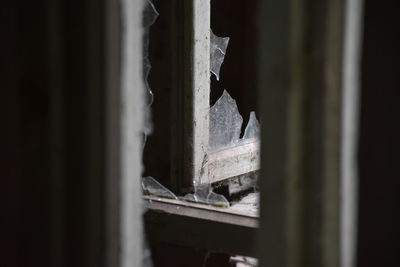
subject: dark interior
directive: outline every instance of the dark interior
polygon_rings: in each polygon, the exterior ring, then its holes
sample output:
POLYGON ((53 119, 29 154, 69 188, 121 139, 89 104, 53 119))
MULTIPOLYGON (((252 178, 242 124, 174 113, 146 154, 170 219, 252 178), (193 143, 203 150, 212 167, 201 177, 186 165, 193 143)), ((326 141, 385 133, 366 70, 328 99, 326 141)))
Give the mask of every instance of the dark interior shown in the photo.
POLYGON ((398 255, 400 236, 400 175, 398 166, 400 161, 400 129, 399 124, 400 106, 398 102, 400 98, 399 74, 400 66, 400 48, 399 6, 398 1, 379 1, 367 0, 365 4, 363 50, 362 55, 361 90, 361 112, 359 150, 359 188, 358 249, 357 258, 359 267, 380 266, 399 266, 399 259, 398 255))

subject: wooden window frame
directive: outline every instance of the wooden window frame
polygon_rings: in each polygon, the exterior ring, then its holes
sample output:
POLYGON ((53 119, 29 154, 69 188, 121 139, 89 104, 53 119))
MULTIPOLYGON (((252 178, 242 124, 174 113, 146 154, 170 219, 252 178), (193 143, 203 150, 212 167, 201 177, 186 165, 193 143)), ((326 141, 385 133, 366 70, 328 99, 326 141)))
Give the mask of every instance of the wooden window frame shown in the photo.
MULTIPOLYGON (((359 22, 350 19, 351 13, 345 12, 351 4, 360 5, 361 0, 347 0, 339 4, 333 0, 323 1, 282 1, 264 0, 259 10, 261 47, 259 92, 262 103, 261 112, 262 124, 269 127, 262 134, 261 204, 260 232, 257 232, 257 224, 242 225, 234 231, 243 238, 235 244, 243 255, 255 255, 255 234, 259 235, 257 246, 262 266, 308 266, 352 266, 352 255, 343 255, 339 248, 347 245, 354 248, 354 216, 347 222, 341 221, 345 212, 354 214, 355 173, 340 173, 347 166, 339 159, 352 156, 354 152, 344 149, 344 144, 355 136, 345 132, 350 119, 341 116, 341 112, 349 114, 354 111, 353 103, 343 100, 344 95, 351 94, 354 103, 357 87, 353 80, 341 72, 341 67, 356 72, 357 60, 354 55, 351 60, 344 60, 344 55, 348 56, 348 50, 354 49, 359 39, 347 44, 349 27, 359 28, 359 22), (316 53, 311 53, 305 49, 310 43, 310 38, 316 53), (307 231, 308 227, 314 225, 316 231, 307 231), (319 195, 319 202, 313 198, 319 195), (319 14, 324 9, 324 15, 319 14)), ((209 17, 209 1, 182 1, 177 1, 176 31, 184 33, 174 50, 184 54, 177 59, 176 78, 178 97, 177 126, 178 130, 174 161, 176 165, 175 188, 191 187, 194 181, 211 183, 222 180, 233 174, 220 173, 215 180, 209 178, 210 169, 204 163, 206 158, 214 166, 222 165, 224 160, 235 155, 228 151, 207 155, 209 133, 208 129, 209 91, 209 21, 203 18, 209 17)), ((238 253, 232 246, 232 239, 216 240, 216 236, 229 237, 235 220, 227 220, 232 213, 200 207, 194 207, 187 203, 145 197, 146 211, 146 228, 149 236, 151 242, 167 242, 238 253), (188 242, 183 236, 201 237, 192 243, 188 242), (214 246, 203 236, 211 237, 218 245, 214 246), (220 221, 211 218, 219 213, 220 221)), ((350 142, 354 148, 354 140, 350 142)))
MULTIPOLYGON (((247 173, 253 172, 259 169, 259 140, 254 140, 215 152, 209 153, 209 122, 210 98, 210 0, 176 0, 174 4, 175 19, 174 23, 176 32, 174 36, 178 37, 175 43, 174 56, 177 60, 174 67, 177 108, 175 116, 177 135, 175 151, 172 163, 174 169, 172 177, 174 190, 178 192, 193 187, 193 183, 210 184, 218 182, 247 173)), ((163 242, 200 247, 242 255, 255 255, 255 239, 258 226, 258 215, 245 212, 241 212, 226 208, 219 208, 202 204, 197 204, 179 200, 172 200, 148 196, 144 196, 144 200, 147 211, 145 215, 146 231, 150 242, 163 242), (198 236, 210 236, 207 240, 198 236), (186 233, 186 238, 181 237, 182 233, 186 233), (216 238, 220 235, 227 238, 216 238)))
POLYGON ((178 70, 175 77, 178 81, 183 78, 183 83, 177 84, 178 90, 178 95, 182 95, 182 100, 178 105, 182 108, 176 113, 185 114, 178 121, 178 128, 182 129, 181 140, 176 150, 179 155, 174 160, 173 164, 179 164, 175 168, 182 168, 177 173, 182 174, 172 179, 178 179, 176 189, 184 187, 191 187, 194 183, 205 183, 210 184, 255 171, 259 169, 259 141, 255 140, 251 142, 224 149, 217 152, 209 153, 209 133, 210 87, 210 0, 189 1, 178 1, 176 21, 177 28, 178 36, 183 36, 177 53, 184 53, 178 61, 178 70))
MULTIPOLYGON (((144 201, 148 209, 145 215, 147 228, 152 242, 164 241, 247 255, 255 255, 255 234, 261 266, 351 267, 354 263, 354 255, 356 192, 355 148, 357 96, 357 67, 359 62, 360 22, 362 0, 327 1, 311 0, 264 0, 259 8, 260 38, 259 93, 262 123, 268 129, 262 132, 261 179, 261 207, 260 230, 256 230, 259 219, 252 215, 235 213, 207 206, 146 197, 144 201)), ((141 72, 142 0, 105 0, 106 9, 93 1, 85 1, 85 12, 79 14, 85 30, 80 32, 77 47, 94 48, 88 50, 84 75, 75 77, 76 71, 74 64, 65 64, 64 60, 75 47, 64 50, 64 32, 70 28, 64 28, 64 14, 73 14, 73 3, 67 13, 61 12, 64 5, 58 1, 49 1, 49 59, 55 75, 51 83, 53 90, 51 97, 53 114, 50 133, 52 142, 62 139, 62 147, 51 145, 53 174, 51 201, 52 221, 54 238, 50 241, 55 262, 63 259, 65 247, 66 234, 82 234, 81 229, 90 229, 83 239, 85 250, 75 255, 87 255, 90 262, 103 262, 101 253, 105 250, 106 266, 141 266, 143 251, 141 172, 143 109, 143 84, 141 72), (79 116, 87 116, 79 125, 77 136, 84 134, 89 141, 79 167, 75 170, 69 158, 75 155, 62 152, 66 142, 63 135, 65 123, 79 116), (87 99, 78 104, 85 114, 76 113, 72 105, 63 106, 63 95, 70 89, 64 82, 69 77, 76 84, 86 88, 87 99), (75 191, 65 170, 71 168, 84 179, 77 193, 83 202, 75 203, 67 209, 64 189, 75 191), (90 214, 72 221, 85 224, 84 228, 79 227, 65 228, 63 214, 75 214, 75 205, 84 207, 90 214), (106 167, 104 182, 98 168, 104 160, 106 167), (103 137, 97 137, 103 131, 106 145, 102 151, 103 137), (104 89, 99 78, 104 76, 104 89), (94 124, 84 125, 84 120, 94 124), (105 120, 103 128, 101 119, 105 120)), ((180 173, 175 180, 182 185, 187 181, 191 187, 195 173, 202 169, 207 131, 199 135, 192 117, 202 114, 207 115, 206 110, 195 111, 208 100, 208 94, 203 102, 192 101, 193 88, 203 89, 202 83, 194 79, 192 69, 200 52, 192 51, 192 43, 196 36, 193 31, 192 13, 196 13, 200 1, 179 0, 176 19, 183 22, 176 26, 186 33, 179 44, 184 52, 178 63, 177 74, 185 74, 177 80, 182 118, 176 122, 183 129, 178 135, 176 154, 180 157, 177 161, 180 173), (186 138, 192 138, 196 147, 180 146, 186 138), (199 155, 193 157, 193 150, 200 151, 199 155)), ((204 88, 209 88, 209 69, 203 68, 194 73, 204 74, 204 88)), ((76 146, 71 152, 81 152, 76 146)))

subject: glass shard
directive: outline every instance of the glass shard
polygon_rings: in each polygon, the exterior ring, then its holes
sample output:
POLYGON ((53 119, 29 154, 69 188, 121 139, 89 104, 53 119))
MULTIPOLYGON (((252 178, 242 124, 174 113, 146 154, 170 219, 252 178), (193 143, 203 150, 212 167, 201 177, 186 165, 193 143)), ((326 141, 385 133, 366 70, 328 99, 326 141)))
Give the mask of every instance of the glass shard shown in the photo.
POLYGON ((142 179, 142 183, 143 193, 146 195, 152 195, 165 198, 173 199, 177 199, 177 198, 174 193, 173 193, 165 187, 152 177, 148 176, 149 177, 143 177, 142 179))
POLYGON ((238 201, 233 203, 232 202, 231 209, 234 210, 252 213, 253 215, 258 215, 259 211, 259 192, 255 192, 257 193, 251 193, 247 195, 238 201))
POLYGON ((231 266, 242 267, 257 267, 258 265, 258 259, 245 256, 233 256, 230 258, 230 262, 234 265, 231 266))
POLYGON ((243 120, 240 114, 235 100, 224 90, 223 94, 211 108, 210 110, 209 147, 210 151, 214 151, 220 149, 232 146, 239 141, 241 131, 241 127, 243 120))
POLYGON ((223 195, 219 194, 216 193, 212 191, 212 186, 208 184, 201 184, 197 186, 195 186, 195 192, 193 195, 192 193, 185 195, 182 199, 187 201, 216 206, 221 207, 229 207, 229 202, 223 195))
POLYGON ((214 34, 210 28, 210 72, 214 74, 217 80, 219 80, 219 75, 221 66, 224 60, 224 59, 229 41, 229 37, 219 37, 215 35, 214 34))
POLYGON ((253 110, 250 114, 250 117, 247 125, 245 129, 245 132, 243 136, 243 139, 259 138, 260 130, 260 125, 255 115, 255 113, 253 110))
POLYGON ((143 32, 143 36, 142 40, 143 44, 143 61, 142 65, 143 69, 143 78, 145 86, 147 92, 146 97, 146 105, 144 125, 144 130, 145 138, 152 133, 151 112, 150 106, 152 105, 154 97, 152 91, 148 82, 148 76, 150 72, 151 66, 149 58, 149 39, 150 27, 155 21, 159 15, 153 4, 150 0, 146 0, 144 6, 142 19, 143 32))
POLYGON ((146 0, 144 5, 143 16, 143 27, 148 27, 152 25, 155 21, 159 15, 159 14, 155 8, 154 4, 149 0, 146 0))

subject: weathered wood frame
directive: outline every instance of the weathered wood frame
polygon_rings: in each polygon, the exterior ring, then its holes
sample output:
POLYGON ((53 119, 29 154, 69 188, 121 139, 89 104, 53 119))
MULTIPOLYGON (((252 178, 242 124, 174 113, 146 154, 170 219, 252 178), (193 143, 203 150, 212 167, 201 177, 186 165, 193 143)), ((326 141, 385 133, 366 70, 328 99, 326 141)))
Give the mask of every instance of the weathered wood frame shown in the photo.
POLYGON ((177 127, 183 131, 175 133, 178 139, 172 163, 175 167, 172 174, 173 188, 177 191, 192 187, 194 183, 215 183, 236 176, 258 170, 259 166, 259 144, 258 140, 245 144, 241 144, 236 147, 210 154, 208 150, 209 136, 210 82, 210 0, 187 1, 177 0, 175 8, 176 15, 175 26, 176 30, 175 35, 180 38, 175 45, 177 63, 175 79, 182 82, 177 82, 176 87, 178 88, 177 97, 178 110, 176 115, 177 127))
POLYGON ((209 125, 209 108, 210 82, 209 75, 210 64, 209 60, 210 48, 210 0, 199 0, 197 1, 184 1, 185 20, 184 24, 189 26, 185 28, 184 36, 185 52, 185 65, 183 99, 184 116, 183 121, 184 138, 183 147, 184 153, 183 164, 184 168, 183 172, 185 177, 191 177, 193 181, 200 182, 203 171, 203 162, 207 155, 209 135, 208 127, 209 125))
MULTIPOLYGON (((176 139, 174 143, 174 154, 172 158, 172 189, 177 192, 184 192, 188 188, 193 187, 193 183, 214 183, 233 177, 258 170, 259 148, 259 140, 254 139, 241 143, 234 147, 211 153, 208 152, 209 133, 210 81, 210 0, 177 0, 173 2, 174 17, 173 52, 176 59, 174 66, 175 77, 174 86, 177 90, 174 96, 176 102, 175 119, 175 124, 173 135, 176 139)), ((258 215, 243 213, 224 208, 220 208, 178 200, 171 200, 145 196, 144 199, 147 210, 145 216, 147 236, 152 243, 163 242, 241 255, 255 256, 255 239, 258 226, 258 215)))
POLYGON ((169 243, 183 246, 194 247, 216 252, 223 252, 234 255, 240 255, 255 256, 256 251, 255 247, 258 224, 258 216, 249 213, 234 211, 224 208, 215 207, 183 201, 152 197, 144 197, 145 206, 148 210, 145 214, 146 228, 147 236, 152 243, 169 243))
POLYGON ((105 7, 106 16, 105 23, 106 38, 105 43, 105 56, 107 63, 105 76, 106 86, 105 96, 107 101, 105 105, 106 135, 106 181, 104 189, 106 193, 106 220, 105 224, 106 236, 106 253, 104 266, 117 266, 121 267, 136 266, 141 266, 143 261, 143 237, 141 177, 142 167, 142 140, 141 136, 143 128, 144 111, 144 86, 142 78, 142 13, 144 0, 123 0, 119 1, 107 0, 105 7))
POLYGON ((248 142, 241 144, 237 144, 236 146, 219 151, 208 154, 207 162, 205 164, 207 167, 205 175, 204 174, 202 178, 202 182, 209 183, 213 183, 225 180, 226 179, 244 174, 256 171, 259 169, 260 147, 260 141, 256 138, 248 142))
MULTIPOLYGON (((34 200, 35 208, 42 211, 34 214, 47 215, 34 223, 26 223, 38 232, 33 237, 40 236, 40 243, 31 237, 27 248, 35 241, 36 249, 21 257, 21 264, 59 266, 102 266, 115 267, 142 266, 143 246, 141 167, 143 111, 142 48, 142 0, 67 1, 49 0, 37 2, 37 9, 23 11, 44 17, 25 36, 35 36, 44 42, 48 63, 39 66, 48 67, 40 71, 40 96, 46 104, 46 112, 37 116, 48 118, 48 124, 40 124, 43 131, 48 133, 49 144, 39 149, 48 152, 39 156, 47 161, 45 171, 38 176, 48 183, 34 182, 41 186, 30 190, 34 200), (43 194, 39 199, 46 202, 36 202, 37 193, 43 194), (41 34, 46 30, 40 27, 48 27, 46 35, 41 34)), ((32 44, 21 42, 28 39, 18 37, 15 43, 22 48, 32 44)), ((17 25, 26 26, 30 17, 18 21, 17 25)), ((23 68, 24 75, 28 74, 35 65, 29 64, 29 68, 23 68)), ((16 4, 18 12, 27 8, 16 4)), ((35 168, 32 177, 37 173, 35 168)), ((26 199, 32 199, 30 194, 26 199)))
MULTIPOLYGON (((354 240, 355 189, 356 179, 354 171, 354 128, 348 126, 354 117, 357 94, 357 82, 353 76, 343 75, 342 68, 357 76, 357 56, 354 52, 359 38, 349 33, 355 29, 359 32, 359 23, 347 9, 352 8, 359 18, 361 0, 325 1, 278 1, 268 0, 262 2, 260 18, 261 53, 260 62, 261 79, 259 88, 263 125, 268 125, 268 130, 262 133, 261 211, 261 229, 259 233, 258 254, 261 258, 260 266, 353 266, 354 240), (345 101, 344 96, 351 97, 345 101)), ((181 135, 183 153, 178 162, 186 162, 180 180, 190 187, 193 181, 212 183, 258 168, 256 164, 248 169, 241 169, 231 162, 251 160, 253 154, 260 155, 254 146, 236 147, 211 154, 207 154, 208 140, 208 116, 204 111, 209 109, 208 90, 206 99, 203 89, 209 90, 209 69, 205 68, 209 53, 207 46, 192 46, 193 42, 202 42, 194 38, 199 16, 193 14, 206 7, 195 1, 183 1, 182 6, 185 16, 183 45, 185 54, 191 56, 182 58, 184 81, 181 87, 183 112, 189 111, 181 120, 184 130, 181 135), (192 72, 193 66, 204 68, 192 72), (206 123, 197 126, 197 119, 206 123), (223 168, 231 164, 233 168, 223 168)), ((148 204, 150 216, 148 226, 157 228, 157 221, 162 216, 164 230, 154 230, 161 235, 153 235, 153 239, 195 246, 205 239, 191 243, 182 238, 165 234, 166 228, 178 234, 177 225, 186 217, 194 227, 185 227, 187 236, 199 236, 196 226, 205 223, 215 232, 215 222, 203 214, 198 219, 192 208, 185 207, 186 212, 179 212, 171 207, 181 207, 178 203, 148 204)), ((204 38, 210 38, 202 27, 204 38)), ((204 247, 213 247, 208 242, 204 247)))
POLYGON ((356 113, 357 107, 358 52, 360 37, 360 18, 362 0, 324 1, 285 0, 281 1, 267 0, 262 2, 260 9, 260 79, 259 90, 262 125, 268 125, 268 129, 262 132, 262 150, 260 183, 261 193, 261 211, 259 241, 258 246, 261 266, 320 266, 327 267, 340 266, 347 267, 354 266, 355 224, 356 168, 354 147, 356 142, 355 127, 357 123, 356 113))

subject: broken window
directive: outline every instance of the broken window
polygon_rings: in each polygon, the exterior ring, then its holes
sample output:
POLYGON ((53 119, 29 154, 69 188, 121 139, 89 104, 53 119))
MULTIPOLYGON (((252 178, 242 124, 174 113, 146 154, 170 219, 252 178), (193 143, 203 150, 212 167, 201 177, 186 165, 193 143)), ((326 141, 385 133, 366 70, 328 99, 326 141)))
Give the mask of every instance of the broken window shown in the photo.
MULTIPOLYGON (((210 6, 199 1, 174 1, 172 5, 160 1, 153 4, 147 1, 147 10, 145 14, 149 22, 154 22, 155 28, 149 28, 149 23, 145 31, 144 58, 144 78, 149 97, 147 120, 154 120, 154 130, 152 122, 146 122, 144 155, 145 171, 142 186, 150 207, 175 205, 180 212, 184 209, 190 210, 195 208, 204 211, 207 219, 212 219, 215 211, 225 216, 239 216, 237 223, 243 227, 255 228, 257 224, 258 206, 257 180, 259 165, 259 138, 260 126, 255 113, 255 106, 241 110, 230 92, 238 97, 238 88, 224 88, 221 94, 220 85, 238 82, 231 78, 225 78, 223 74, 224 59, 229 53, 229 47, 233 42, 229 35, 219 31, 215 35, 210 26, 210 6), (187 17, 181 16, 184 12, 192 15, 187 17), (166 43, 167 36, 175 38, 166 43), (187 204, 178 204, 182 200, 187 204)), ((254 105, 255 99, 255 86, 247 94, 252 96, 254 105)))

